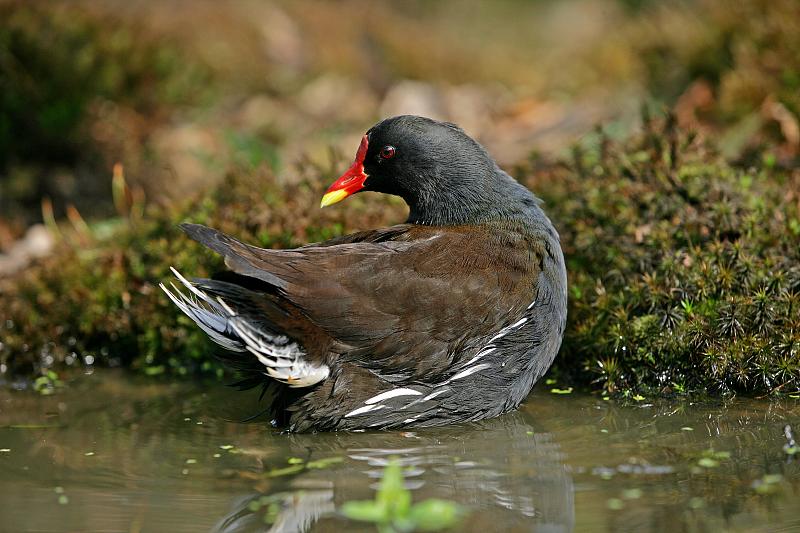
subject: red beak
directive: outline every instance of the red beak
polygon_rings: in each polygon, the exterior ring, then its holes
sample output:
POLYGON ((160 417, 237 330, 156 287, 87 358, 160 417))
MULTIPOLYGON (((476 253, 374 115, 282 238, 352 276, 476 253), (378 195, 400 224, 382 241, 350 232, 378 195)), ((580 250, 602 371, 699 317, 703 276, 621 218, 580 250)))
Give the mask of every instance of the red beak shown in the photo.
POLYGON ((364 160, 367 153, 368 145, 368 138, 364 134, 357 152, 355 160, 348 170, 330 186, 322 198, 320 206, 323 207, 339 202, 348 196, 362 189, 368 176, 364 172, 364 160))

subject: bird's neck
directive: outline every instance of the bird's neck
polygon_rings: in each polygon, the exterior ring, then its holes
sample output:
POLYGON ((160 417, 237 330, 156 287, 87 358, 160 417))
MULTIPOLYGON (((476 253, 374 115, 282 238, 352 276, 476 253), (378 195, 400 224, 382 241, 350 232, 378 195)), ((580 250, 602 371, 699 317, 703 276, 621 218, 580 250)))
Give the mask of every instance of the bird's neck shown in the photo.
POLYGON ((492 221, 522 219, 530 218, 535 211, 539 211, 538 201, 533 194, 498 168, 496 178, 480 182, 462 181, 451 186, 440 186, 419 190, 412 194, 403 196, 410 208, 407 222, 421 225, 446 226, 469 224, 478 224, 492 221))

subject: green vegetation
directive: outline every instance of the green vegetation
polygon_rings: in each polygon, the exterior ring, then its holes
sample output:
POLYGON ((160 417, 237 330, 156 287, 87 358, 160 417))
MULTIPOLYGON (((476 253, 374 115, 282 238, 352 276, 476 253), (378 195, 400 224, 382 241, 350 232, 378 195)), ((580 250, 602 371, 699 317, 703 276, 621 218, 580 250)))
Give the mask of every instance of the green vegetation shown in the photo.
POLYGON ((295 457, 291 457, 287 461, 288 466, 283 466, 275 468, 266 472, 267 477, 279 477, 297 474, 304 471, 311 470, 325 469, 342 462, 345 458, 335 456, 316 460, 307 461, 303 459, 295 457))
MULTIPOLYGON (((572 160, 544 163, 538 160, 519 171, 532 189, 543 192, 549 212, 560 228, 570 275, 570 321, 556 369, 562 382, 636 396, 635 391, 680 392, 794 392, 800 388, 800 211, 800 174, 770 166, 742 169, 727 164, 708 145, 675 129, 670 118, 648 122, 644 134, 618 144, 599 133, 576 148, 572 160)), ((179 233, 174 226, 184 220, 204 222, 263 246, 289 247, 379 223, 383 209, 392 207, 398 220, 403 214, 391 199, 367 196, 352 199, 346 209, 321 211, 315 208, 320 188, 314 180, 280 188, 264 186, 258 177, 240 171, 231 173, 216 190, 178 208, 149 210, 143 218, 127 216, 79 230, 64 231, 60 252, 0 287, 10 296, 2 313, 5 325, 2 360, 13 372, 30 374, 48 366, 44 359, 78 362, 90 355, 98 365, 130 365, 151 374, 221 373, 210 356, 212 348, 201 333, 174 310, 155 285, 169 277, 169 264, 191 275, 204 275, 221 266, 218 259, 179 233)))
POLYGON ((384 469, 381 483, 374 500, 354 501, 346 502, 341 509, 342 515, 352 520, 373 523, 381 533, 424 531, 438 531, 455 526, 464 515, 464 510, 454 502, 437 499, 429 499, 413 504, 411 492, 405 488, 402 469, 398 460, 393 458, 384 469))
POLYGON ((559 225, 570 272, 570 317, 561 358, 557 362, 559 371, 572 375, 577 383, 597 382, 610 392, 651 388, 663 393, 692 391, 768 393, 777 391, 794 392, 800 385, 800 173, 767 166, 743 169, 729 165, 706 144, 675 129, 669 117, 659 126, 647 120, 644 134, 618 145, 600 133, 576 149, 573 160, 534 174, 531 186, 544 192, 550 214, 559 225))

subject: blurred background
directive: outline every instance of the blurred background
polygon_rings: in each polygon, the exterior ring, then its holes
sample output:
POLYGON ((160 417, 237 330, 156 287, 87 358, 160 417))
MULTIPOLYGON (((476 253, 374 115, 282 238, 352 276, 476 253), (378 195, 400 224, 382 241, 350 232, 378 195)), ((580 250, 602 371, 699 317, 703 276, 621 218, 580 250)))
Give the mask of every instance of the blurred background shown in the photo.
POLYGON ((481 141, 506 168, 535 154, 558 155, 601 123, 607 134, 624 138, 638 123, 642 105, 674 110, 680 125, 714 137, 725 157, 751 165, 769 142, 769 159, 795 165, 800 139, 797 116, 800 109, 800 19, 796 0, 729 2, 722 0, 674 1, 623 0, 386 2, 382 1, 172 1, 162 2, 126 1, 0 2, 0 276, 12 274, 49 249, 48 235, 29 228, 50 218, 81 224, 115 215, 112 174, 123 175, 131 195, 152 206, 182 197, 197 198, 231 170, 268 170, 268 178, 292 183, 309 163, 331 170, 319 182, 333 178, 336 164, 351 158, 362 132, 381 117, 409 112, 455 121, 481 141))

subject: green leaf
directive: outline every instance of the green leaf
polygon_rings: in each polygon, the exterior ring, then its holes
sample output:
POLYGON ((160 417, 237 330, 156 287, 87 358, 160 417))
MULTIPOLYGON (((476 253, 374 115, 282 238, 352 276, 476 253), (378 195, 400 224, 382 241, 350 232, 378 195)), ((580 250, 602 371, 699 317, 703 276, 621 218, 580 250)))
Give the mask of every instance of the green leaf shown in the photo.
POLYGON ((607 500, 607 507, 611 510, 622 510, 625 505, 624 501, 618 498, 611 498, 607 500))
POLYGON ((719 462, 716 460, 709 457, 704 457, 698 460, 698 465, 705 468, 714 468, 718 466, 719 466, 719 462))
POLYGON ((301 463, 300 465, 291 465, 286 467, 274 469, 267 473, 267 477, 277 477, 289 475, 298 473, 304 471, 304 467, 301 463))
POLYGON ((404 487, 404 480, 401 467, 399 462, 396 458, 392 458, 384 470, 380 487, 376 496, 376 501, 379 505, 383 505, 388 509, 391 517, 403 517, 408 513, 411 505, 411 493, 404 487))
POLYGON ((381 523, 389 521, 388 508, 370 500, 362 500, 360 501, 353 501, 345 502, 341 508, 341 513, 346 517, 352 520, 360 521, 364 522, 381 523))
POLYGON ((148 376, 154 376, 164 374, 166 371, 166 367, 163 365, 156 366, 144 367, 144 373, 148 376))
POLYGON ((414 505, 410 510, 409 518, 417 530, 424 531, 436 531, 452 527, 458 523, 465 513, 462 507, 453 502, 439 499, 429 499, 414 505))
POLYGON ((333 456, 335 457, 324 458, 308 462, 306 466, 310 469, 323 469, 335 464, 342 462, 344 458, 333 456))

